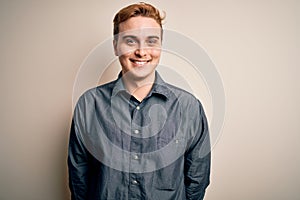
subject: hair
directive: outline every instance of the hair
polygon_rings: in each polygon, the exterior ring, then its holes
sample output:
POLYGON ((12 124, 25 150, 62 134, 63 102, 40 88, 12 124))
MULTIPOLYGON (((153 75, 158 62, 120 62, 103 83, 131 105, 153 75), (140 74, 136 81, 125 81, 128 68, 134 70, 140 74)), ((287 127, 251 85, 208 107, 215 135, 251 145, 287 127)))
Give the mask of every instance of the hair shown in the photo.
POLYGON ((144 17, 148 17, 154 19, 160 26, 162 31, 160 32, 163 33, 162 22, 165 18, 165 14, 164 12, 162 16, 159 10, 150 4, 142 2, 139 3, 133 4, 123 8, 116 14, 113 20, 113 34, 115 39, 117 39, 116 37, 119 33, 119 24, 133 17, 141 16, 144 17))

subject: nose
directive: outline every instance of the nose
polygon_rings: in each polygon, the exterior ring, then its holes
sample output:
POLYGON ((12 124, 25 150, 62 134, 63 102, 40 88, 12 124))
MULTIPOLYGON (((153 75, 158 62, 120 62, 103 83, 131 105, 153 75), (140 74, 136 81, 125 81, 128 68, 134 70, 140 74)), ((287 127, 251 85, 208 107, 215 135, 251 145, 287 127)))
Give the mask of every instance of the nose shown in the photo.
POLYGON ((139 57, 143 57, 147 55, 147 50, 143 47, 141 46, 135 50, 135 55, 139 57))

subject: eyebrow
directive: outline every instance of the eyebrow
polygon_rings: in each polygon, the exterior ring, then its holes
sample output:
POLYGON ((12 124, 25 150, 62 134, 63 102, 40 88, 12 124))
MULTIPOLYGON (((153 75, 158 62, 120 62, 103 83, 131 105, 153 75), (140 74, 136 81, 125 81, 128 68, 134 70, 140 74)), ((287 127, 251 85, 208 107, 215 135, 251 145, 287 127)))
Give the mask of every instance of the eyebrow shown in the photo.
MULTIPOLYGON (((138 37, 134 35, 126 35, 121 38, 123 39, 130 38, 134 39, 138 39, 138 37)), ((151 35, 146 37, 152 39, 153 38, 160 39, 160 37, 155 35, 151 35)))
POLYGON ((126 35, 122 37, 122 39, 131 38, 135 38, 136 40, 137 37, 133 35, 126 35))
POLYGON ((158 36, 154 36, 156 35, 152 36, 148 36, 148 38, 150 38, 153 39, 151 38, 160 39, 160 37, 158 36))

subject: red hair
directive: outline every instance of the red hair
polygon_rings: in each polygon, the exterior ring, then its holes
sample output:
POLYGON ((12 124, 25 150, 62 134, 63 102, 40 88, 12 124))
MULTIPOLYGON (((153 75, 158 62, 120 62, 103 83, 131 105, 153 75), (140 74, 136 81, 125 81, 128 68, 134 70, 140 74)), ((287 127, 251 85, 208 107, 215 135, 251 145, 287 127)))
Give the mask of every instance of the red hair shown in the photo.
POLYGON ((119 24, 127 20, 132 17, 142 16, 143 17, 148 17, 154 19, 160 26, 162 30, 162 21, 164 20, 165 16, 160 14, 159 10, 150 4, 144 3, 145 2, 141 2, 139 3, 130 5, 120 10, 115 16, 113 20, 113 26, 114 24, 113 32, 114 38, 119 32, 119 24))

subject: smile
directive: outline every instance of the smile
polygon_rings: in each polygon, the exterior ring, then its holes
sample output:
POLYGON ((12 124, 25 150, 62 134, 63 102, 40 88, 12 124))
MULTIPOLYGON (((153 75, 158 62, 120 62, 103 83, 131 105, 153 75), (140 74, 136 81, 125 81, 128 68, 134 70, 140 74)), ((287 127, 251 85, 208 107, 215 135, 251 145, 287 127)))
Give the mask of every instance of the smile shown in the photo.
POLYGON ((140 60, 130 59, 130 61, 134 63, 134 64, 138 66, 142 66, 146 64, 152 60, 140 60))

